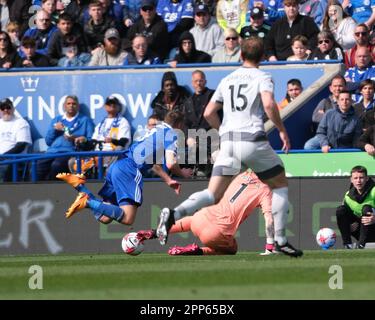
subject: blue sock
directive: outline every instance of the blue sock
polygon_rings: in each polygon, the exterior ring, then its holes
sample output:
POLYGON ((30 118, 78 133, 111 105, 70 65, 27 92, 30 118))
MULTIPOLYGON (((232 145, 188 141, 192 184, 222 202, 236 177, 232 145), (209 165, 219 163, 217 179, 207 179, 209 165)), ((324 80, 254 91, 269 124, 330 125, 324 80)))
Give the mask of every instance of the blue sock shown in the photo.
POLYGON ((124 214, 123 210, 120 207, 113 205, 105 203, 96 199, 92 199, 90 198, 87 203, 90 208, 94 211, 104 215, 110 218, 119 222, 121 222, 122 218, 123 218, 124 214))
POLYGON ((84 192, 84 193, 88 194, 89 198, 91 199, 91 198, 95 199, 95 197, 93 193, 83 184, 79 184, 81 185, 78 185, 75 189, 80 192, 84 192))

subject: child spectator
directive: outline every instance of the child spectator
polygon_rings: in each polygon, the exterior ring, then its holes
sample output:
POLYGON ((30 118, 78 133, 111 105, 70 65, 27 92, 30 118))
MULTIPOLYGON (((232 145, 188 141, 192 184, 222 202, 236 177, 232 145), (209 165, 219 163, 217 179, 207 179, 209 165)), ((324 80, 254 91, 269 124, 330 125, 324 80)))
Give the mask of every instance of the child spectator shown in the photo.
POLYGON ((280 110, 284 109, 287 105, 300 95, 303 89, 301 81, 298 79, 290 79, 287 84, 287 92, 285 97, 278 105, 278 109, 280 110))
POLYGON ((27 36, 24 36, 21 42, 21 48, 22 56, 23 58, 19 60, 15 66, 16 67, 49 67, 50 65, 48 57, 44 55, 37 52, 36 42, 35 39, 27 36))
POLYGON ((291 47, 293 52, 293 55, 287 58, 287 61, 305 61, 308 59, 309 55, 306 51, 307 51, 308 41, 306 37, 301 35, 297 35, 292 39, 292 43, 291 47))

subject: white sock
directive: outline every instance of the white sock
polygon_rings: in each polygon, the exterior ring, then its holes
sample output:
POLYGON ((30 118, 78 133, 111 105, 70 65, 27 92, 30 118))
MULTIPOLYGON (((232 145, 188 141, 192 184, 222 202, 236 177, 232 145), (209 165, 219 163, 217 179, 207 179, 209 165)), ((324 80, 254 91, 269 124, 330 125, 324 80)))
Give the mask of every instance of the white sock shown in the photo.
POLYGON ((272 199, 272 211, 274 220, 275 236, 275 241, 277 241, 279 245, 283 245, 287 242, 286 233, 286 227, 288 216, 289 205, 288 196, 288 187, 283 187, 281 188, 277 188, 272 190, 273 194, 272 199))
POLYGON ((188 215, 192 215, 194 213, 198 210, 204 207, 209 206, 215 203, 215 199, 213 194, 207 189, 204 190, 199 192, 194 193, 190 195, 188 199, 183 202, 173 210, 175 210, 175 220, 181 219, 183 217, 188 215))

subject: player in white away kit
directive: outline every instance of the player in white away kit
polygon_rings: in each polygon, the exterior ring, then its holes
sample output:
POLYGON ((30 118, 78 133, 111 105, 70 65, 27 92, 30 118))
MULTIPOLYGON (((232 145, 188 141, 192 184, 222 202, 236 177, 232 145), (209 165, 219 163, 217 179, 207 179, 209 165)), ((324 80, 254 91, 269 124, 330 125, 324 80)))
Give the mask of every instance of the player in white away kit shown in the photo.
POLYGON ((219 130, 221 140, 219 153, 214 165, 208 188, 204 190, 193 194, 173 210, 165 208, 161 211, 157 234, 162 245, 166 243, 168 232, 174 221, 191 214, 199 209, 213 204, 219 201, 232 180, 233 176, 238 174, 242 168, 251 168, 261 180, 273 190, 272 204, 275 232, 275 249, 291 256, 297 257, 303 254, 301 250, 296 249, 288 243, 285 233, 289 205, 288 198, 288 185, 282 161, 269 144, 266 135, 263 120, 263 111, 267 114, 268 118, 274 123, 279 132, 283 145, 282 149, 286 152, 291 148, 287 132, 281 120, 273 94, 274 88, 273 82, 270 74, 258 69, 259 64, 264 54, 263 43, 260 38, 253 37, 243 41, 241 45, 241 52, 243 65, 222 80, 206 109, 204 116, 212 127, 219 130), (217 115, 217 111, 222 108, 224 114, 222 123, 217 115))

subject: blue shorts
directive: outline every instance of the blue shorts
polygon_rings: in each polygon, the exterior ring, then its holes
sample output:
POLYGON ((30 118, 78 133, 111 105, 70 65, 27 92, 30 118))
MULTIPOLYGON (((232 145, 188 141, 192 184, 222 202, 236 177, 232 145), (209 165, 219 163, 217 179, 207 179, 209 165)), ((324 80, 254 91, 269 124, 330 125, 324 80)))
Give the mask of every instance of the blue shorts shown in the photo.
POLYGON ((124 158, 113 163, 109 168, 107 172, 104 184, 98 194, 102 197, 104 201, 120 206, 125 205, 134 205, 141 206, 143 199, 142 195, 143 187, 143 176, 132 159, 124 158))

